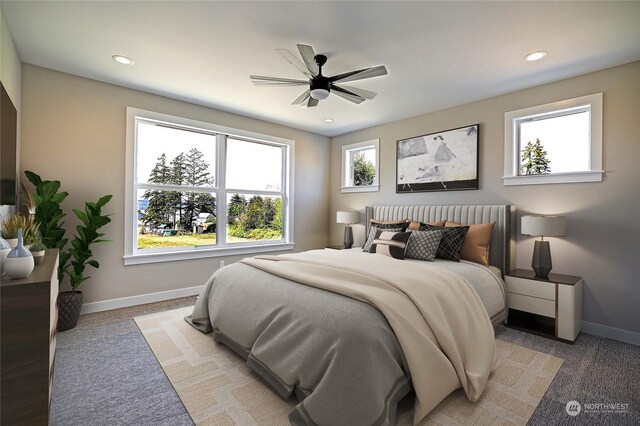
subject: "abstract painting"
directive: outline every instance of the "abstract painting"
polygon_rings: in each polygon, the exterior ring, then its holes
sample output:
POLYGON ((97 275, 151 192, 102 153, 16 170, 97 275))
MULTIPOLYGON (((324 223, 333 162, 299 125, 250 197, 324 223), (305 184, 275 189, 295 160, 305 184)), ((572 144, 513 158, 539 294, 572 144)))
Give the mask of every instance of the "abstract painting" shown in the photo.
POLYGON ((396 193, 406 193, 428 191, 444 191, 478 189, 478 142, 479 124, 397 141, 397 170, 396 193))

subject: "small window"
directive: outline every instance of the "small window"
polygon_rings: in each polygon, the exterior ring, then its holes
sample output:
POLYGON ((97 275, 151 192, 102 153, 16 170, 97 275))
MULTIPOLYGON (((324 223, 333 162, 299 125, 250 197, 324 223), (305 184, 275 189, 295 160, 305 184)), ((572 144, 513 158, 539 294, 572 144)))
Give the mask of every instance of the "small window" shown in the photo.
POLYGON ((596 94, 505 113, 505 168, 504 185, 510 185, 582 182, 602 181, 602 94, 596 94))
POLYGON ((379 139, 364 142, 343 146, 342 151, 342 181, 341 192, 370 192, 379 190, 379 139))

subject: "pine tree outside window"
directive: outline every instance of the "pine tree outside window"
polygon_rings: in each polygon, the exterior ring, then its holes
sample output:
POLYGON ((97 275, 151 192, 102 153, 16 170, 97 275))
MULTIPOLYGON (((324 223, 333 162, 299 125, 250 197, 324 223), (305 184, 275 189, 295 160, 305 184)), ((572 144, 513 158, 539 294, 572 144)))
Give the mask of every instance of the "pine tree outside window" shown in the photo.
POLYGON ((541 143, 540 139, 536 139, 536 143, 528 142, 521 152, 521 158, 520 175, 537 175, 550 173, 551 171, 547 157, 547 153, 541 143))
POLYGON ((124 264, 133 264, 204 257, 286 250, 293 247, 293 228, 291 183, 292 175, 293 141, 243 131, 151 112, 128 108, 126 224, 124 264))

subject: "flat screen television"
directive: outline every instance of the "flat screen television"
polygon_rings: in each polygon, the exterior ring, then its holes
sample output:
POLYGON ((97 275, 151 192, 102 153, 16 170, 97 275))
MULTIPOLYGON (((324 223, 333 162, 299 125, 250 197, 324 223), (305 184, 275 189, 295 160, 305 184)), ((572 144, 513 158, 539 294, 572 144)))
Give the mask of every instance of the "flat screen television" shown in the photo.
POLYGON ((0 83, 1 88, 0 101, 0 205, 16 205, 17 182, 17 111, 3 85, 0 83))

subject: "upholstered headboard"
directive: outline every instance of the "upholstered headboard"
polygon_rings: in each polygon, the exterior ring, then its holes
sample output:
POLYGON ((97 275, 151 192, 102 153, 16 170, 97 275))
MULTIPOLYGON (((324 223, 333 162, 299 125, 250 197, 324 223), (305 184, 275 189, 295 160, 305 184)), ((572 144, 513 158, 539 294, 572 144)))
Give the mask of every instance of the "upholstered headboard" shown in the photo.
POLYGON ((515 207, 508 205, 471 205, 419 206, 397 205, 395 206, 367 206, 365 211, 366 215, 366 235, 368 235, 368 228, 371 219, 386 221, 409 219, 414 221, 429 222, 441 220, 445 220, 463 224, 476 224, 496 222, 493 232, 490 249, 489 264, 499 268, 504 274, 515 268, 515 230, 511 219, 515 217, 515 207))

